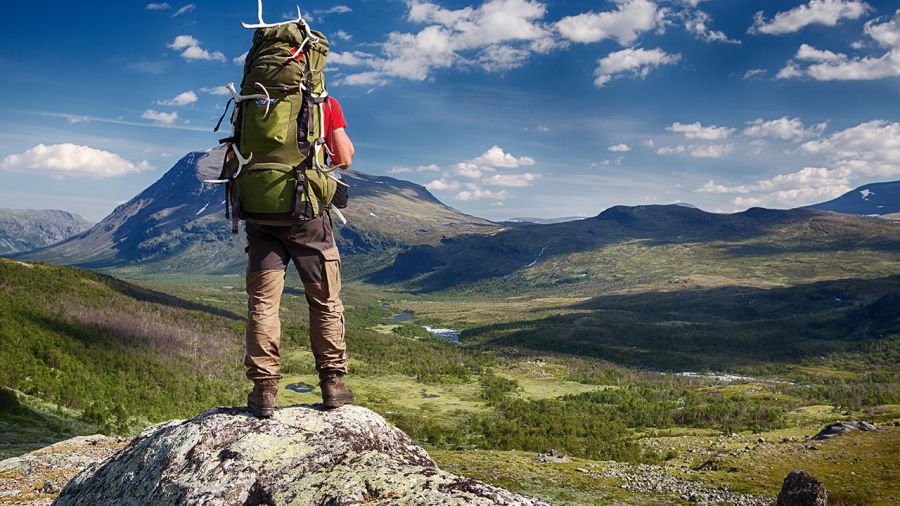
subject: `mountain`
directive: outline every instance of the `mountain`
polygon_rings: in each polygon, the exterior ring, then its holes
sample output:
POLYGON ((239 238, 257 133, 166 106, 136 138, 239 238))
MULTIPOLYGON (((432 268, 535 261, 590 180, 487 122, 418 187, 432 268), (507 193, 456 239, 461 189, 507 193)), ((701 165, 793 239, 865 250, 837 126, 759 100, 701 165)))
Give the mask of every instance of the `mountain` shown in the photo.
POLYGON ((40 210, 6 209, 0 208, 0 255, 6 255, 30 251, 56 243, 87 230, 92 224, 80 216, 60 210, 40 210))
POLYGON ((392 266, 375 273, 369 280, 378 283, 400 283, 413 290, 430 292, 446 290, 472 290, 491 293, 514 293, 595 295, 613 290, 648 289, 670 289, 682 287, 737 285, 767 286, 822 279, 886 276, 897 272, 900 249, 900 222, 807 209, 773 210, 754 208, 736 214, 717 214, 679 205, 631 206, 615 206, 593 218, 557 224, 511 227, 490 236, 462 236, 444 239, 439 245, 417 245, 399 254, 392 266))
MULTIPOLYGON (((151 186, 118 208, 91 229, 56 245, 28 254, 27 259, 79 265, 93 268, 137 266, 146 271, 203 272, 235 272, 245 263, 243 234, 231 235, 230 223, 224 216, 224 186, 203 184, 202 180, 218 177, 224 150, 214 149, 189 153, 151 186)), ((466 215, 444 205, 424 188, 409 182, 350 171, 343 174, 351 189, 350 205, 344 212, 350 223, 346 226, 338 225, 338 243, 345 254, 376 253, 408 245, 439 241, 442 237, 496 231, 499 227, 486 220, 466 215)))
POLYGON ((841 196, 826 202, 809 206, 807 208, 843 213, 876 216, 880 216, 900 213, 900 181, 875 183, 862 186, 841 196))

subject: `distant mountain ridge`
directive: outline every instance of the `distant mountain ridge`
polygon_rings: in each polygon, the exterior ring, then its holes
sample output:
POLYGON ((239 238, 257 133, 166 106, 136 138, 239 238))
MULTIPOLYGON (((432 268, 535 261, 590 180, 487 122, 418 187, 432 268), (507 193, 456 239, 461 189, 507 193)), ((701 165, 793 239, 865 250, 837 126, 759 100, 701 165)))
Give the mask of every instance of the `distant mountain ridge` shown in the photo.
MULTIPOLYGON (((189 153, 151 186, 115 210, 94 227, 59 244, 27 254, 24 258, 94 268, 137 266, 152 271, 212 273, 235 272, 245 263, 244 234, 232 235, 229 222, 224 215, 224 186, 204 184, 201 180, 217 178, 224 150, 213 149, 189 153)), ((347 170, 343 175, 350 187, 350 205, 344 212, 350 223, 346 226, 337 225, 339 246, 345 254, 368 253, 439 240, 445 236, 493 231, 500 227, 491 222, 464 214, 441 203, 423 187, 409 182, 347 170)))
POLYGON ((808 206, 808 208, 843 213, 876 216, 880 216, 900 213, 900 180, 891 182, 874 183, 861 186, 841 196, 829 201, 808 206))
POLYGON ((676 205, 613 206, 593 218, 555 224, 511 227, 488 237, 460 237, 444 240, 439 246, 419 245, 399 254, 393 265, 370 276, 372 282, 389 284, 400 283, 416 291, 473 290, 484 292, 517 293, 530 290, 537 294, 566 293, 584 295, 639 288, 671 289, 683 286, 717 286, 731 284, 770 286, 773 281, 806 281, 834 275, 825 257, 843 254, 840 263, 857 254, 866 259, 853 263, 855 271, 845 269, 839 276, 887 275, 896 272, 900 250, 900 223, 876 218, 830 213, 811 209, 781 210, 754 208, 735 214, 718 214, 676 205))
POLYGON ((56 243, 89 229, 92 224, 80 216, 61 210, 0 209, 0 255, 7 255, 30 251, 56 243))

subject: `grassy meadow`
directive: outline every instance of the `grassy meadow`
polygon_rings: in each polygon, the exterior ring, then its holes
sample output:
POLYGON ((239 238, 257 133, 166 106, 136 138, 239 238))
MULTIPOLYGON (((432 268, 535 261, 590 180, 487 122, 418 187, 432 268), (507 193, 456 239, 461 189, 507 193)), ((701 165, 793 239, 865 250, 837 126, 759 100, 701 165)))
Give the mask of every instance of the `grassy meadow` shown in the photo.
MULTIPOLYGON (((355 281, 344 286, 351 357, 349 382, 360 403, 380 413, 424 445, 442 468, 564 504, 686 504, 679 492, 626 490, 621 474, 661 473, 692 486, 725 487, 737 493, 774 498, 787 471, 800 467, 823 480, 837 504, 896 504, 900 432, 898 426, 816 442, 806 439, 834 420, 866 420, 885 425, 900 419, 900 328, 896 321, 898 278, 812 283, 769 290, 758 288, 636 293, 599 297, 459 296, 455 294, 414 294, 355 281), (428 336, 422 324, 462 330, 461 345, 428 336), (533 457, 552 448, 568 456, 568 462, 538 464, 533 457), (752 378, 726 382, 703 373, 738 373, 752 378), (387 319, 402 311, 412 311, 413 318, 396 324, 387 319)), ((2 456, 13 456, 80 433, 133 434, 150 423, 195 415, 213 406, 241 404, 250 384, 241 375, 243 315, 246 302, 241 276, 144 276, 131 282, 78 269, 0 260, 0 361, 2 456)), ((307 338, 307 315, 302 290, 289 287, 282 302, 284 374, 278 401, 282 405, 319 402, 317 380, 307 338)))

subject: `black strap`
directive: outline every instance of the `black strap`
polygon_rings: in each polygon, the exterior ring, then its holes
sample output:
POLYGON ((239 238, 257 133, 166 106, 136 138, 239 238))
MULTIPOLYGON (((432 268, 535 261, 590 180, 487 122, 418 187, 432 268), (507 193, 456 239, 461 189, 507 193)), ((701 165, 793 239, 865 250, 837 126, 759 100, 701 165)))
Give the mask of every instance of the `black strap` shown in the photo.
POLYGON ((225 185, 226 196, 225 203, 225 215, 226 219, 230 219, 231 215, 231 208, 230 187, 233 183, 232 181, 228 181, 225 185))
POLYGON ((232 204, 231 223, 232 221, 232 233, 236 235, 239 231, 240 209, 241 203, 236 183, 232 181, 229 185, 232 204))
POLYGON ((230 108, 230 107, 234 101, 234 98, 230 98, 226 106, 225 110, 220 118, 217 123, 215 128, 214 129, 214 133, 218 131, 222 123, 230 108))

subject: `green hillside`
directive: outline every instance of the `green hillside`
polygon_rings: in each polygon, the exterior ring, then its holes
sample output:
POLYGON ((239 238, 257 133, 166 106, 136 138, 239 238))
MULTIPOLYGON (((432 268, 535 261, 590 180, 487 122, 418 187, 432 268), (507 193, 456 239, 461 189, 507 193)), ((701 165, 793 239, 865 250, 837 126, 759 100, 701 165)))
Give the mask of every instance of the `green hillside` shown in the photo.
POLYGON ((808 210, 779 211, 755 208, 738 214, 714 214, 678 205, 662 206, 614 207, 593 218, 557 224, 511 228, 490 236, 464 236, 447 239, 437 246, 425 245, 414 247, 398 255, 393 265, 369 277, 375 283, 398 285, 409 290, 431 293, 513 296, 517 295, 538 297, 551 295, 592 296, 621 291, 671 290, 736 285, 743 286, 774 287, 839 278, 872 278, 896 274, 900 265, 900 223, 889 220, 808 210))
POLYGON ((4 351, 0 356, 0 384, 61 407, 76 410, 83 421, 120 432, 155 421, 190 415, 216 404, 232 404, 240 399, 241 375, 241 341, 236 338, 242 323, 238 316, 135 286, 100 274, 56 266, 0 260, 0 345, 4 351))

